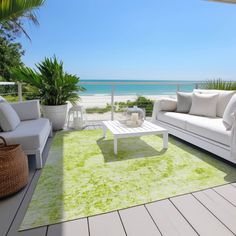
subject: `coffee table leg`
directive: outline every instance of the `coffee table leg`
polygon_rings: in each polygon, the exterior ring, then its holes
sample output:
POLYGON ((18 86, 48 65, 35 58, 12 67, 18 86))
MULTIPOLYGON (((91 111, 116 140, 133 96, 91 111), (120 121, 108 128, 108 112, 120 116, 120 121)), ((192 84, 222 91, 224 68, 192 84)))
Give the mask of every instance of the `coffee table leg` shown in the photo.
POLYGON ((103 138, 106 138, 106 134, 107 128, 104 124, 102 130, 103 128, 103 138))
POLYGON ((114 154, 117 155, 117 137, 114 136, 114 154))
POLYGON ((168 132, 164 132, 163 135, 163 148, 166 149, 168 148, 168 132))

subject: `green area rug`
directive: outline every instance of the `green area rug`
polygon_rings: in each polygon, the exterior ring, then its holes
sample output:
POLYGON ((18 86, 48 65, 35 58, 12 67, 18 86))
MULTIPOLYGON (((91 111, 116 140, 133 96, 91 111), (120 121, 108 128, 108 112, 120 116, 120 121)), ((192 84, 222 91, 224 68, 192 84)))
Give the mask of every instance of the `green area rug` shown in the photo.
POLYGON ((169 146, 168 150, 162 150, 162 138, 157 136, 147 136, 139 138, 133 138, 123 139, 118 141, 118 157, 114 156, 113 151, 113 141, 112 137, 109 133, 106 139, 101 138, 102 134, 102 130, 90 130, 86 131, 60 132, 55 137, 48 158, 21 226, 20 230, 27 229, 57 223, 121 209, 153 201, 199 190, 231 182, 236 180, 236 169, 229 165, 200 150, 173 138, 169 138, 169 146))

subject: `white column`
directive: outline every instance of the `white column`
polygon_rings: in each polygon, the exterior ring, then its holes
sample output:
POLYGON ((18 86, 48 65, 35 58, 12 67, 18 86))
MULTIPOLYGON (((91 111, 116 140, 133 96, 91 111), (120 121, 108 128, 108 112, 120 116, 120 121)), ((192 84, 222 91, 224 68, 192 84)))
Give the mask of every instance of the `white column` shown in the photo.
POLYGON ((177 91, 181 90, 180 89, 180 85, 179 84, 175 85, 177 86, 177 91))
POLYGON ((103 138, 106 138, 106 134, 107 128, 103 123, 102 127, 103 131, 103 138))
POLYGON ((117 155, 117 138, 118 137, 114 136, 114 154, 117 155))
POLYGON ((22 100, 22 84, 19 82, 17 82, 18 90, 18 99, 20 103, 22 100))
POLYGON ((114 99, 115 85, 112 85, 111 98, 111 120, 114 120, 114 99))
POLYGON ((167 131, 163 133, 163 148, 166 149, 168 148, 168 132, 167 131))

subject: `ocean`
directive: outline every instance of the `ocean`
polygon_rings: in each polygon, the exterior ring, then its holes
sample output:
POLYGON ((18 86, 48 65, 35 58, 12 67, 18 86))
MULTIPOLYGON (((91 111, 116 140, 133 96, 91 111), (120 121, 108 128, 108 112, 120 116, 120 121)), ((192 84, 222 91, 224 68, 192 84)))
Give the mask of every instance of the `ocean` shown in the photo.
POLYGON ((176 93, 177 89, 177 84, 179 84, 179 91, 192 92, 196 85, 196 83, 200 83, 200 81, 196 82, 197 81, 188 81, 164 80, 166 81, 160 80, 156 81, 140 80, 81 80, 81 86, 82 86, 86 89, 84 92, 80 92, 80 96, 87 95, 109 95, 111 94, 112 86, 103 84, 101 85, 86 85, 82 83, 85 82, 101 82, 105 83, 116 82, 161 82, 175 83, 173 84, 160 84, 156 85, 132 84, 119 85, 115 85, 115 95, 171 95, 176 93), (187 84, 180 84, 182 83, 189 83, 187 84))

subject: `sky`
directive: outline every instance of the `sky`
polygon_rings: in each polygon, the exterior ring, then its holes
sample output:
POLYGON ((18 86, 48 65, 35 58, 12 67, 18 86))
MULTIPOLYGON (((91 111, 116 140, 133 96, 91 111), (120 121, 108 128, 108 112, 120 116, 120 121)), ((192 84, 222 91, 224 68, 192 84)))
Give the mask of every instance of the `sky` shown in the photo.
POLYGON ((22 36, 20 40, 26 52, 23 60, 26 65, 32 67, 46 57, 51 57, 55 55, 64 62, 65 71, 78 75, 82 79, 123 79, 129 80, 133 79, 152 80, 202 80, 220 78, 227 80, 236 80, 236 5, 211 2, 200 0, 74 0, 66 1, 46 0, 45 5, 37 11, 40 26, 36 27, 27 23, 25 26, 31 38, 31 42, 22 36))

